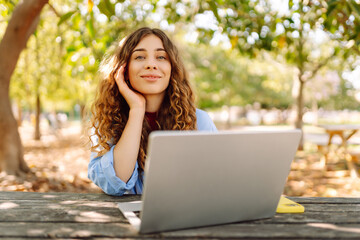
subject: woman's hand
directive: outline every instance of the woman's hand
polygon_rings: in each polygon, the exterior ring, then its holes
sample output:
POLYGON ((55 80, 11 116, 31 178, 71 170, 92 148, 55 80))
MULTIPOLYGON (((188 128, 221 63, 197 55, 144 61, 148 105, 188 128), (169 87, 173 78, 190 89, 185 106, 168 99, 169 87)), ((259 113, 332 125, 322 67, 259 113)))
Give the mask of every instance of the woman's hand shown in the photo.
POLYGON ((125 81, 124 74, 125 64, 115 73, 114 77, 119 89, 120 94, 124 97, 130 108, 128 120, 119 140, 116 144, 113 152, 114 160, 114 169, 117 176, 125 182, 127 182, 131 177, 135 167, 138 156, 140 145, 141 138, 142 134, 143 122, 145 115, 145 110, 146 102, 145 97, 141 94, 133 90, 129 87, 125 81))
POLYGON ((115 75, 115 80, 118 86, 119 90, 119 91, 123 97, 124 97, 130 108, 130 109, 134 109, 145 110, 146 101, 144 96, 137 92, 129 88, 129 87, 125 81, 124 75, 125 65, 122 65, 115 75))

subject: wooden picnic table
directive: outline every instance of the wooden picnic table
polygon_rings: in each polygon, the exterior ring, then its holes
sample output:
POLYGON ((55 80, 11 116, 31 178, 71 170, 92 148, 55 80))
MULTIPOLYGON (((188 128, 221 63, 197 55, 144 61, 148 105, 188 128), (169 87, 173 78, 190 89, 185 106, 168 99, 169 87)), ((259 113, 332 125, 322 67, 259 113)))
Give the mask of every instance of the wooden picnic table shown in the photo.
POLYGON ((305 213, 291 214, 277 214, 272 218, 260 220, 175 231, 153 234, 141 235, 135 232, 117 208, 117 202, 123 201, 140 200, 140 195, 132 195, 121 197, 114 197, 103 194, 51 193, 9 192, 0 192, 0 237, 12 239, 69 238, 130 238, 147 239, 154 238, 177 239, 189 239, 208 238, 223 239, 228 238, 247 239, 251 238, 262 239, 323 239, 330 238, 353 239, 360 239, 360 198, 317 198, 295 197, 289 198, 305 206, 305 213))
POLYGON ((332 144, 332 140, 334 136, 338 135, 341 139, 341 145, 345 147, 348 143, 349 139, 354 135, 360 130, 360 124, 332 124, 328 125, 317 125, 320 127, 324 129, 328 135, 328 145, 332 144))
MULTIPOLYGON (((328 135, 327 147, 333 144, 333 139, 335 136, 339 136, 341 140, 341 141, 338 147, 343 149, 346 156, 346 160, 347 166, 350 172, 350 175, 354 178, 359 177, 359 173, 353 161, 352 154, 348 151, 347 146, 349 141, 360 129, 360 124, 332 124, 328 125, 317 125, 322 128, 323 128, 328 135)), ((324 157, 327 158, 327 152, 324 157)))

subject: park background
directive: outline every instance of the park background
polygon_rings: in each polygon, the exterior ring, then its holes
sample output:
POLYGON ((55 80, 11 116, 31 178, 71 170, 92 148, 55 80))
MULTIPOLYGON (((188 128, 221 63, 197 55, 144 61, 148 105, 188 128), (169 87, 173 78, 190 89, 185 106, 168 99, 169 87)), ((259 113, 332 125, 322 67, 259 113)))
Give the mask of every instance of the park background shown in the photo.
MULTIPOLYGON (((197 106, 208 111, 219 129, 301 128, 304 132, 304 140, 293 162, 284 193, 290 196, 360 196, 360 179, 350 177, 344 159, 340 156, 335 156, 324 166, 321 162, 323 154, 317 150, 318 137, 326 141, 325 133, 317 124, 331 124, 360 123, 360 70, 359 63, 360 23, 360 0, 339 0, 323 1, 249 0, 245 1, 227 0, 206 1, 192 0, 131 1, 101 0, 68 1, 64 0, 26 0, 27 4, 14 0, 0 0, 0 40, 4 39, 11 17, 26 20, 25 15, 16 14, 15 8, 21 5, 31 11, 31 6, 43 2, 43 7, 36 26, 31 33, 11 75, 10 86, 0 85, 1 90, 9 94, 12 112, 9 121, 18 121, 16 130, 21 136, 25 163, 31 170, 27 173, 19 167, 9 169, 5 163, 15 160, 6 158, 1 153, 0 191, 38 191, 101 192, 87 178, 87 166, 90 156, 88 139, 85 133, 89 117, 87 113, 95 94, 98 80, 97 70, 103 56, 112 52, 117 42, 135 29, 142 26, 157 27, 167 32, 176 43, 182 55, 197 97, 197 106)), ((0 118, 0 131, 4 137, 12 129, 3 123, 8 119, 0 118)), ((356 150, 360 143, 356 135, 350 146, 356 150)), ((10 59, 4 52, 0 52, 0 63, 10 59)), ((0 140, 0 153, 10 146, 0 140)), ((0 101, 6 102, 7 94, 0 94, 0 101)), ((10 49, 1 40, 0 49, 10 49)), ((5 73, 7 68, 0 64, 0 72, 5 73)), ((0 83, 7 81, 0 73, 0 83)))

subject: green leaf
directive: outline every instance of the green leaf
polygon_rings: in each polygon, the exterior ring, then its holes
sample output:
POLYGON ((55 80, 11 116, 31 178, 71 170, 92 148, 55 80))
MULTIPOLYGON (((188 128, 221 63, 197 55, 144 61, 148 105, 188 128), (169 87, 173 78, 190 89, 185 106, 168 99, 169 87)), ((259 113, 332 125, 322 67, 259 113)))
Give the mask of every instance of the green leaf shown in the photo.
POLYGON ((99 8, 100 12, 108 17, 109 20, 111 16, 111 15, 107 8, 105 3, 102 1, 96 6, 99 8))
POLYGON ((91 38, 93 38, 94 40, 95 36, 94 21, 93 11, 92 13, 91 11, 90 19, 87 21, 86 26, 90 34, 91 38))
POLYGON ((77 30, 80 28, 81 28, 82 22, 82 18, 81 14, 75 14, 72 19, 72 29, 77 30))
POLYGON ((77 48, 73 45, 69 46, 66 48, 67 53, 68 53, 72 52, 77 51, 77 48))
POLYGON ((218 14, 218 8, 215 2, 213 1, 208 1, 208 5, 209 4, 212 11, 216 18, 219 23, 221 22, 221 19, 219 15, 218 14))
POLYGON ((59 26, 66 21, 72 17, 74 13, 78 12, 75 10, 76 11, 71 11, 61 16, 59 21, 57 25, 59 26))
POLYGON ((105 1, 107 7, 109 11, 112 16, 115 15, 115 5, 110 2, 110 0, 104 0, 104 3, 105 1))
POLYGON ((98 3, 98 7, 101 13, 105 14, 108 18, 109 19, 113 16, 115 15, 115 5, 114 5, 108 0, 101 0, 99 4, 98 3))
POLYGON ((360 5, 352 1, 348 3, 348 4, 355 14, 354 13, 354 17, 356 14, 358 19, 360 16, 360 5))
POLYGON ((328 17, 329 16, 330 16, 334 10, 335 10, 337 6, 336 4, 336 0, 333 0, 328 3, 328 8, 326 13, 328 17))

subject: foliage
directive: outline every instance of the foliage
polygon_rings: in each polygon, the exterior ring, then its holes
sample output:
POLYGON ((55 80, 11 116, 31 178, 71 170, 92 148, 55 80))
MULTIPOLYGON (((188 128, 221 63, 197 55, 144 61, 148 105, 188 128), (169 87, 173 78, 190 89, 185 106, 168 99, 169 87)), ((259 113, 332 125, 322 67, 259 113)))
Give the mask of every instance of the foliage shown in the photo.
POLYGON ((319 101, 319 106, 330 110, 342 109, 359 110, 359 103, 354 96, 355 96, 355 90, 349 82, 344 79, 341 79, 337 90, 329 99, 324 99, 319 101))
MULTIPOLYGON (((327 108, 358 108, 358 103, 354 101, 355 90, 347 81, 340 79, 337 83, 335 92, 330 91, 318 98, 314 94, 317 88, 324 92, 324 84, 334 85, 323 78, 332 67, 338 63, 337 71, 355 67, 360 45, 360 4, 358 0, 288 0, 288 10, 279 13, 267 0, 218 0, 194 1, 115 0, 85 1, 53 0, 43 11, 38 29, 30 39, 11 81, 11 97, 23 108, 34 109, 36 96, 41 94, 44 111, 72 110, 76 104, 82 108, 92 100, 97 81, 96 76, 101 57, 113 49, 113 42, 120 39, 139 26, 146 25, 159 27, 174 35, 180 31, 187 31, 185 38, 196 36, 196 47, 189 47, 188 65, 198 93, 200 107, 211 108, 226 105, 243 105, 259 101, 263 107, 272 107, 287 108, 291 101, 291 83, 295 77, 298 84, 297 94, 298 120, 295 127, 302 127, 302 117, 305 97, 327 108), (219 40, 228 45, 227 50, 214 47, 219 40), (290 67, 278 67, 276 61, 282 64, 286 62, 290 67)), ((2 37, 17 0, 0 1, 0 37, 2 37)))
POLYGON ((357 52, 355 53, 359 55, 360 47, 360 34, 359 36, 360 28, 360 3, 355 0, 332 0, 327 2, 328 7, 326 13, 326 18, 324 22, 324 28, 330 33, 332 37, 341 40, 345 45, 345 49, 351 49, 357 52))
MULTIPOLYGON (((90 102, 95 92, 97 70, 102 57, 114 41, 125 36, 128 31, 138 25, 139 21, 133 21, 135 9, 127 9, 133 14, 126 17, 125 11, 117 14, 122 17, 108 16, 104 19, 95 5, 90 9, 82 2, 62 1, 52 1, 52 5, 44 9, 37 32, 30 40, 26 51, 22 56, 11 84, 11 97, 26 108, 33 109, 35 99, 33 93, 39 88, 42 96, 45 100, 43 106, 45 111, 61 110, 70 112, 75 104, 83 106, 90 102), (41 42, 38 46, 34 42, 41 42), (72 9, 68 13, 66 9, 72 9)), ((115 9, 115 5, 105 0, 109 5, 105 5, 115 9)), ((104 11, 105 7, 100 2, 98 7, 104 11)))
MULTIPOLYGON (((22 54, 20 58, 15 72, 12 78, 10 91, 12 98, 22 105, 20 106, 30 109, 34 108, 36 93, 41 95, 47 111, 58 110, 56 104, 60 98, 64 103, 68 98, 68 92, 64 89, 69 89, 67 84, 68 78, 64 77, 64 71, 63 67, 64 63, 62 57, 61 46, 57 45, 58 39, 58 35, 59 30, 54 23, 56 18, 53 13, 49 11, 45 11, 40 22, 37 30, 29 40, 26 49, 22 54)), ((65 109, 68 107, 61 102, 61 107, 65 109)))
MULTIPOLYGON (((321 79, 315 75, 321 67, 346 59, 354 66, 351 56, 359 51, 359 4, 355 1, 338 0, 326 1, 289 1, 288 10, 280 13, 268 1, 262 0, 169 1, 126 1, 122 0, 114 1, 107 0, 97 1, 65 1, 53 0, 49 6, 44 9, 36 35, 31 38, 27 49, 22 55, 11 84, 11 97, 25 108, 33 109, 35 99, 33 94, 38 86, 43 98, 44 111, 61 110, 71 111, 76 103, 83 106, 91 101, 97 84, 97 71, 102 56, 113 49, 113 43, 123 37, 137 27, 144 25, 160 27, 176 34, 181 31, 196 32, 196 47, 189 46, 184 52, 188 51, 188 66, 196 87, 200 107, 212 108, 227 105, 244 105, 257 101, 265 107, 288 107, 291 102, 291 86, 294 74, 298 74, 304 80, 321 79), (228 50, 213 47, 213 41, 218 38, 228 43, 228 50), (282 66, 285 62, 299 69, 297 73, 289 67, 279 67, 279 61, 282 66), (36 40, 40 44, 36 48, 36 40)), ((356 103, 351 100, 338 104, 340 96, 354 92, 347 82, 343 81, 341 86, 347 86, 345 90, 337 96, 321 100, 321 106, 344 107, 355 107, 356 103)), ((0 1, 0 36, 17 1, 0 1)), ((310 87, 306 89, 308 97, 314 95, 314 88, 310 87)), ((180 38, 189 38, 184 33, 180 38)))
POLYGON ((220 107, 224 105, 233 106, 237 105, 242 106, 258 102, 264 107, 269 107, 288 108, 292 101, 291 92, 292 79, 291 78, 291 71, 287 70, 283 71, 279 71, 280 66, 265 60, 253 60, 240 56, 237 51, 226 50, 216 47, 209 48, 202 44, 198 44, 190 46, 186 49, 189 68, 197 90, 197 94, 199 98, 199 106, 202 108, 209 108, 220 107))
POLYGON ((302 121, 304 102, 304 87, 307 82, 313 79, 321 68, 325 66, 336 56, 340 56, 345 59, 351 53, 350 48, 357 48, 354 44, 359 35, 359 29, 356 24, 359 20, 359 4, 354 1, 330 1, 330 2, 314 0, 302 1, 290 1, 288 10, 282 14, 278 14, 272 10, 270 6, 264 1, 254 1, 243 3, 249 7, 243 6, 237 6, 231 1, 225 1, 225 4, 221 4, 222 8, 227 14, 222 18, 218 16, 221 9, 218 6, 214 9, 211 4, 208 4, 216 17, 219 23, 218 31, 223 32, 230 38, 233 47, 236 46, 240 52, 245 52, 253 56, 262 50, 270 50, 278 56, 282 57, 289 63, 294 65, 298 70, 298 78, 297 107, 298 111, 296 123, 296 127, 302 128, 302 121), (246 14, 239 14, 238 9, 247 9, 246 14), (343 11, 342 7, 345 5, 347 8, 343 11))
POLYGON ((1 1, 0 2, 0 39, 2 39, 3 35, 5 32, 6 27, 11 15, 18 1, 8 0, 5 1, 3 0, 1 1))

